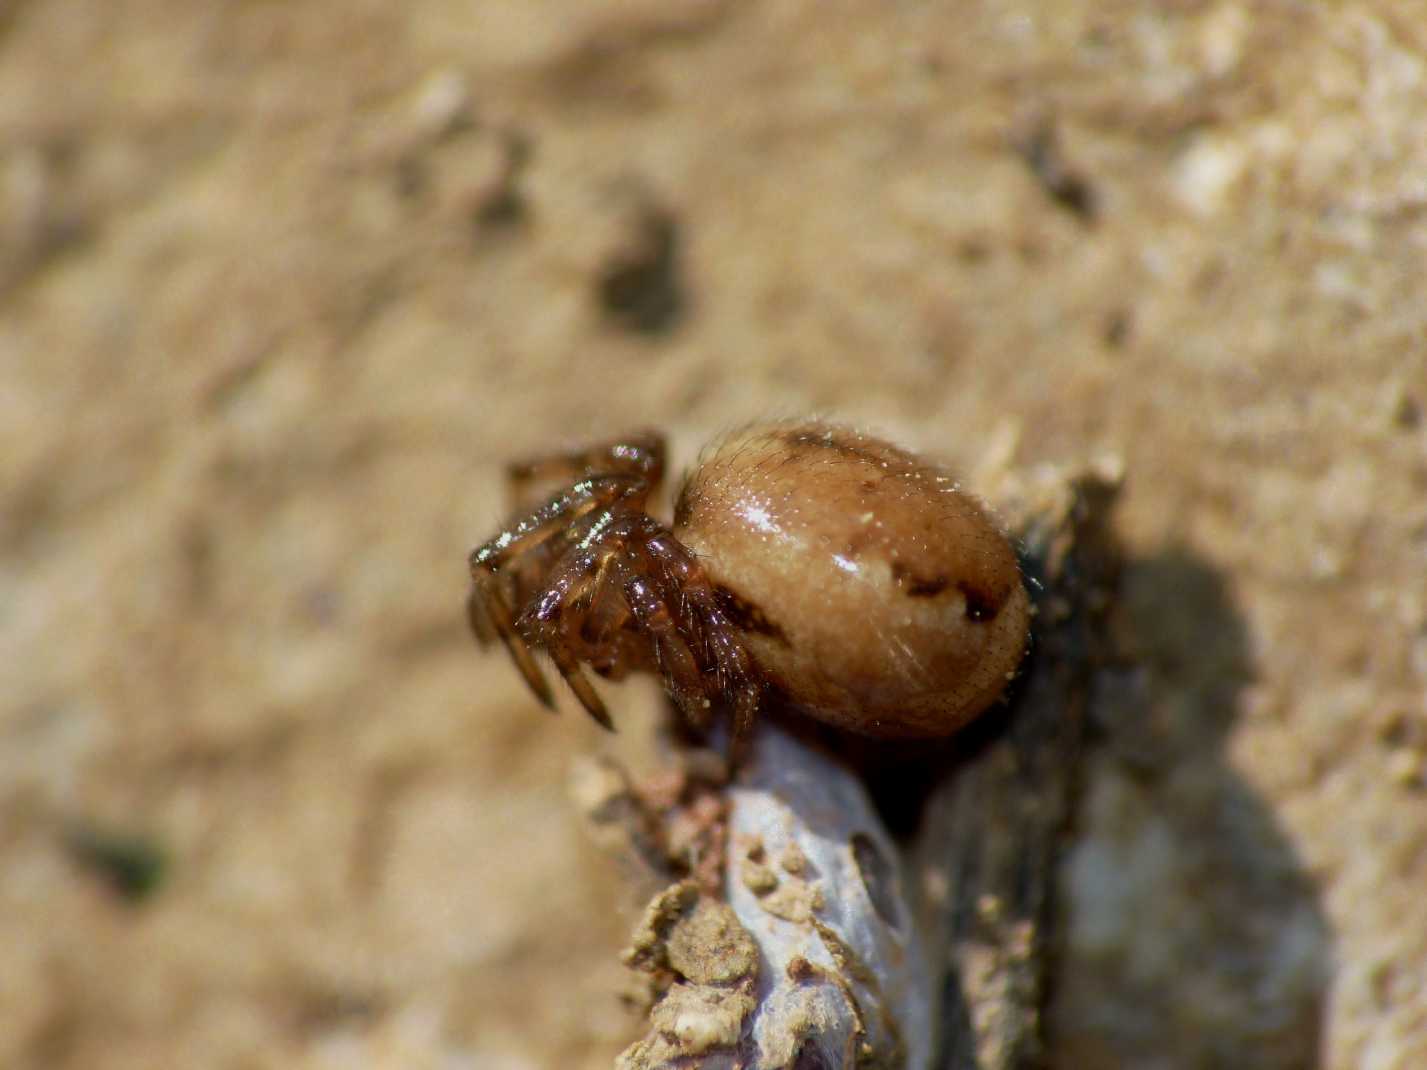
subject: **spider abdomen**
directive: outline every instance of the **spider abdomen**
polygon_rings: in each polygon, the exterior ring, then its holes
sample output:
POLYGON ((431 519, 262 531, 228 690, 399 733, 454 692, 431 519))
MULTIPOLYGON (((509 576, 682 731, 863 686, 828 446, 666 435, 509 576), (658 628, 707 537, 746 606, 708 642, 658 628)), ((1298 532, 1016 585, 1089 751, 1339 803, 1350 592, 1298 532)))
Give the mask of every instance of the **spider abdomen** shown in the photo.
POLYGON ((844 729, 885 739, 947 736, 987 708, 1002 692, 1025 650, 1030 605, 1014 553, 1005 538, 975 500, 961 491, 947 473, 886 442, 843 428, 816 423, 753 428, 722 441, 703 460, 679 492, 673 531, 707 572, 729 617, 766 679, 806 713, 844 729))

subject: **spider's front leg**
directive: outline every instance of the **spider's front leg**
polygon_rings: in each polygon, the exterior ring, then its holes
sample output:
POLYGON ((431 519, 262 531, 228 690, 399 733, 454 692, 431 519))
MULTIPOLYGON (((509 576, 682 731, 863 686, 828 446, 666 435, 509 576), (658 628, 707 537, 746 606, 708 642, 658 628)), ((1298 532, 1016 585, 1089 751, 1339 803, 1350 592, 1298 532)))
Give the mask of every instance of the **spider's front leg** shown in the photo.
MULTIPOLYGON (((469 556, 473 585, 467 600, 468 617, 475 636, 484 643, 499 637, 534 694, 548 708, 554 708, 553 695, 514 619, 531 591, 544 587, 552 569, 571 546, 583 540, 611 511, 624 505, 641 509, 651 489, 642 474, 600 476, 583 479, 519 519, 469 556)), ((556 658, 557 667, 564 673, 568 667, 556 658)), ((591 709, 597 720, 605 720, 595 710, 591 709)))
MULTIPOLYGON (((467 619, 474 635, 483 646, 501 639, 535 696, 550 709, 555 704, 550 689, 514 624, 515 613, 533 594, 541 590, 566 550, 587 534, 601 513, 619 503, 641 511, 664 477, 666 450, 663 436, 645 431, 588 448, 515 462, 507 470, 508 492, 516 509, 524 514, 470 556, 473 586, 467 600, 467 619)), ((575 690, 597 721, 608 721, 587 683, 575 690)), ((569 667, 556 661, 563 674, 569 667)))
POLYGON ((622 475, 643 477, 651 494, 662 484, 666 462, 666 445, 664 437, 657 432, 647 431, 631 434, 587 448, 528 458, 508 464, 506 472, 507 492, 512 507, 518 510, 533 508, 555 491, 593 475, 622 475))
MULTIPOLYGON (((648 498, 659 490, 665 472, 666 446, 662 435, 652 431, 634 433, 584 449, 536 456, 508 464, 506 471, 506 491, 516 518, 501 535, 511 533, 534 514, 556 502, 567 502, 582 483, 592 479, 622 477, 627 481, 618 496, 631 508, 644 509, 648 498)), ((566 538, 524 538, 519 552, 511 554, 502 574, 509 606, 518 607, 541 589, 548 574, 572 540, 568 533, 566 538)), ((499 633, 472 598, 468 603, 468 619, 477 638, 484 646, 495 640, 499 633)))

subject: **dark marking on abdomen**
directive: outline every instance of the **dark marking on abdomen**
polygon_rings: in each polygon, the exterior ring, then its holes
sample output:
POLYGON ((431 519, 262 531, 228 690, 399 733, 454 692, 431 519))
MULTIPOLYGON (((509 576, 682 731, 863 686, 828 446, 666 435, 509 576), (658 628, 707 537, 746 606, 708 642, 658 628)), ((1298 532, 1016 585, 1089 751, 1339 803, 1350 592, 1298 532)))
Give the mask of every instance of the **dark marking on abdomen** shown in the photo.
POLYGON ((784 645, 788 645, 788 640, 782 628, 768 617, 761 608, 722 585, 714 585, 713 590, 715 599, 720 609, 739 630, 766 636, 784 645))
POLYGON ((965 614, 968 620, 975 622, 986 622, 995 618, 1006 600, 1004 596, 999 598, 993 594, 963 581, 958 586, 958 590, 963 594, 965 601, 965 614))
POLYGON ((934 597, 945 591, 950 584, 950 579, 943 575, 929 576, 918 576, 900 562, 893 562, 891 566, 892 579, 909 597, 920 598, 934 597))

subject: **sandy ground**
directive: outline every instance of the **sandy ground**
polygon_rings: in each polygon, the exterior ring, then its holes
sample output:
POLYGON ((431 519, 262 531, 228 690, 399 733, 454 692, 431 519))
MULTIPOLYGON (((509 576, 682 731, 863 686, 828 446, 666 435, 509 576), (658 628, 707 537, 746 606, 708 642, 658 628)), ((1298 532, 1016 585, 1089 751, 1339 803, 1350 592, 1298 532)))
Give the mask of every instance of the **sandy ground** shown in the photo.
MULTIPOLYGON (((541 716, 502 657, 473 652, 461 622, 465 555, 501 518, 501 462, 563 442, 656 424, 690 452, 710 432, 769 414, 829 412, 938 453, 966 470, 1119 454, 1128 472, 1121 531, 1132 553, 1121 623, 1126 662, 1105 688, 1077 843, 1066 862, 1068 944, 1053 1022, 1060 1067, 1412 1068, 1427 1065, 1427 378, 1427 5, 1420 3, 994 2, 377 0, 14 0, 0 6, 0 954, 0 1064, 15 1068, 286 1067, 603 1067, 634 1034, 615 954, 636 914, 615 868, 585 843, 564 793, 571 756, 608 745, 568 702, 559 721, 541 716)), ((637 747, 655 696, 638 683, 609 693, 637 747)))

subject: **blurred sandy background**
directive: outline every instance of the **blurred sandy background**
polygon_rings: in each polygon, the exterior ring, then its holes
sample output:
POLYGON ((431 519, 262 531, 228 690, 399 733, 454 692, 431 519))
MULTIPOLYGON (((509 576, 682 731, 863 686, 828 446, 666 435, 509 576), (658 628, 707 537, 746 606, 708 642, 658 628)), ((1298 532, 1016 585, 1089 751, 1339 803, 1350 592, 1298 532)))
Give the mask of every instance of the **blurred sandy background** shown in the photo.
MULTIPOLYGON (((633 1035, 616 958, 636 905, 578 829, 563 787, 571 756, 608 745, 574 710, 544 718, 501 656, 474 653, 461 623, 465 555, 501 518, 500 463, 511 456, 634 426, 661 425, 689 452, 710 432, 763 415, 818 411, 866 423, 962 466, 1125 458, 1122 533, 1132 552, 1120 635, 1128 660, 1106 686, 1076 848, 1066 860, 1067 948, 1053 1024, 1060 1067, 1410 1068, 1427 1065, 1427 12, 1424 3, 1032 2, 377 0, 9 0, 0 17, 0 1065, 19 1068, 288 1067, 602 1068, 633 1035)), ((634 744, 655 704, 638 683, 611 696, 634 744)))

